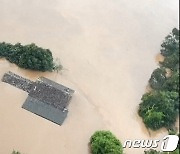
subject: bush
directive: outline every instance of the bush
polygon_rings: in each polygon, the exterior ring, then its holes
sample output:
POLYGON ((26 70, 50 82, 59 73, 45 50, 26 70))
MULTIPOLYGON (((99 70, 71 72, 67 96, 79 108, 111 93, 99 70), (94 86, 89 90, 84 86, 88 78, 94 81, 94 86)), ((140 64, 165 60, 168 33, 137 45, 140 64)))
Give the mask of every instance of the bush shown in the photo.
POLYGON ((161 91, 153 91, 153 92, 143 95, 142 100, 142 101, 139 106, 139 114, 143 119, 144 122, 147 127, 153 130, 155 130, 159 129, 163 127, 170 128, 175 124, 177 115, 178 115, 179 109, 179 96, 177 92, 161 91))
POLYGON ((9 62, 17 64, 18 66, 22 68, 34 70, 41 71, 53 71, 56 67, 54 63, 53 62, 53 57, 51 51, 48 49, 44 49, 35 45, 35 44, 26 45, 24 46, 19 43, 18 43, 14 45, 6 43, 2 42, 4 43, 0 43, 0 55, 1 59, 2 57, 6 58, 9 62))
POLYGON ((93 154, 121 154, 123 153, 123 149, 122 145, 118 139, 109 131, 98 131, 96 132, 95 132, 93 136, 92 136, 90 140, 91 148, 93 154))

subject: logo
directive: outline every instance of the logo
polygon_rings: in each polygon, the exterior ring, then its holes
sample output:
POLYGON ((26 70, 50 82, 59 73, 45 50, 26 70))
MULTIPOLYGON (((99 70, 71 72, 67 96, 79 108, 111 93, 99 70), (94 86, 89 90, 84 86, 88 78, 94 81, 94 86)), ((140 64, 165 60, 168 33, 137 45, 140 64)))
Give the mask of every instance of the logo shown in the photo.
POLYGON ((128 148, 126 147, 131 148, 156 148, 160 146, 161 150, 161 151, 166 152, 171 152, 175 150, 176 150, 177 146, 178 146, 179 138, 177 135, 169 135, 165 136, 162 140, 163 141, 159 140, 133 140, 135 141, 130 140, 126 140, 123 145, 123 148, 128 148))

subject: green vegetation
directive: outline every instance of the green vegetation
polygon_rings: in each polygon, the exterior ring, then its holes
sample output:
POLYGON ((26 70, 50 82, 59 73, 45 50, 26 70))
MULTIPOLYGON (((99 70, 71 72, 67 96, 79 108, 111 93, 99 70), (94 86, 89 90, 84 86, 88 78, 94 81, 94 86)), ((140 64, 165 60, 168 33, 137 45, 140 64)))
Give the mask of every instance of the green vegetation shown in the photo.
POLYGON ((142 118, 143 117, 144 122, 147 127, 153 129, 151 130, 156 130, 163 127, 169 128, 168 129, 172 127, 172 124, 174 124, 176 120, 177 114, 178 116, 179 106, 178 108, 179 102, 179 96, 177 92, 163 91, 153 91, 150 93, 144 94, 142 98, 142 102, 144 102, 140 104, 139 110, 139 114, 142 118))
POLYGON ((152 88, 157 90, 162 88, 162 86, 166 80, 166 70, 162 68, 158 68, 154 70, 149 81, 149 83, 151 87, 152 88))
POLYGON ((20 152, 16 151, 13 150, 12 154, 22 154, 20 152))
POLYGON ((174 150, 176 151, 170 152, 161 152, 151 149, 147 151, 144 151, 144 154, 179 154, 179 149, 174 150))
POLYGON ((98 131, 96 132, 95 132, 93 136, 91 138, 90 142, 92 153, 93 154, 121 154, 123 153, 123 149, 122 145, 118 139, 109 131, 98 131))
POLYGON ((179 30, 175 28, 172 30, 172 34, 171 32, 167 37, 166 35, 165 39, 161 45, 162 49, 161 47, 161 54, 166 57, 170 56, 177 52, 179 52, 179 30))
POLYGON ((4 43, 0 43, 0 58, 4 58, 8 60, 9 62, 14 63, 20 67, 26 69, 28 69, 40 71, 44 72, 45 71, 53 71, 53 70, 61 68, 60 66, 58 67, 54 64, 53 59, 53 57, 51 51, 48 49, 44 49, 33 44, 26 45, 24 46, 19 43, 18 43, 14 45, 8 43, 2 42, 4 43))
POLYGON ((172 74, 164 83, 162 87, 163 90, 172 91, 179 92, 179 72, 172 72, 172 74))
POLYGON ((178 94, 179 88, 179 31, 175 27, 172 31, 172 33, 168 35, 162 45, 161 54, 165 57, 164 61, 160 63, 160 68, 155 69, 153 72, 149 81, 149 85, 151 86, 152 90, 151 92, 144 94, 141 100, 142 102, 140 103, 138 112, 141 117, 142 117, 146 127, 155 130, 159 129, 163 127, 167 128, 168 130, 173 129, 177 117, 179 113, 179 92, 178 94), (169 71, 169 77, 167 71, 169 71))
POLYGON ((162 62, 160 62, 160 63, 162 67, 168 68, 173 71, 178 71, 179 69, 179 56, 178 58, 179 52, 177 52, 169 56, 165 57, 164 61, 162 62))

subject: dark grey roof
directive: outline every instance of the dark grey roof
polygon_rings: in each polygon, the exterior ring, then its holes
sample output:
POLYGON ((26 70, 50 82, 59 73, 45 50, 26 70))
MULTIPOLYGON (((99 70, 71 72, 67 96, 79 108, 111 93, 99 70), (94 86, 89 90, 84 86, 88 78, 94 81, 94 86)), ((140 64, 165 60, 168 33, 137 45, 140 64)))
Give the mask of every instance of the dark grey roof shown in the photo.
POLYGON ((36 99, 29 96, 26 100, 22 107, 23 108, 29 111, 42 117, 55 123, 59 125, 63 125, 62 124, 67 116, 68 111, 66 110, 63 111, 53 107, 52 106, 42 102, 36 99))
POLYGON ((30 92, 29 95, 30 96, 54 107, 56 108, 63 109, 68 106, 68 104, 72 96, 67 92, 60 90, 56 88, 51 85, 50 85, 43 81, 38 81, 33 84, 33 87, 30 92))
POLYGON ((75 91, 62 85, 51 80, 44 77, 40 77, 39 80, 44 82, 45 83, 54 87, 62 91, 67 92, 67 91, 72 95, 74 92, 75 91))
POLYGON ((43 77, 40 78, 35 82, 29 80, 21 77, 11 72, 7 72, 3 77, 2 81, 8 83, 29 93, 29 95, 22 107, 23 108, 29 111, 47 119, 60 125, 62 124, 67 115, 68 111, 66 108, 68 105, 73 93, 74 93, 74 90, 73 90, 55 82, 43 77))
POLYGON ((31 88, 32 88, 33 82, 20 76, 15 74, 11 72, 7 72, 9 73, 5 73, 2 79, 2 81, 12 85, 27 92, 30 92, 31 88))

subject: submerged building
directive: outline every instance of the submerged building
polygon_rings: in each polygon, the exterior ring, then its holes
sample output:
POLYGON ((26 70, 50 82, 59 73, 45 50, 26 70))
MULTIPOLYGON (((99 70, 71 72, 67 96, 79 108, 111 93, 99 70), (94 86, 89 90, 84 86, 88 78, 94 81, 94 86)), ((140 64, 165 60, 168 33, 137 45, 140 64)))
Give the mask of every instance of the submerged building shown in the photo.
POLYGON ((68 106, 74 92, 75 91, 55 82, 44 77, 40 77, 37 81, 34 82, 24 78, 11 72, 7 72, 9 73, 5 73, 2 79, 2 81, 12 85, 27 92, 28 92, 28 96, 23 105, 22 104, 22 108, 27 110, 42 117, 51 121, 57 124, 62 125, 62 124, 67 116, 68 112, 67 106, 68 106))

